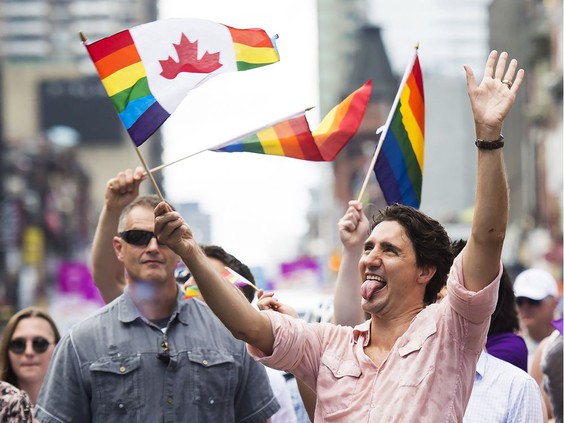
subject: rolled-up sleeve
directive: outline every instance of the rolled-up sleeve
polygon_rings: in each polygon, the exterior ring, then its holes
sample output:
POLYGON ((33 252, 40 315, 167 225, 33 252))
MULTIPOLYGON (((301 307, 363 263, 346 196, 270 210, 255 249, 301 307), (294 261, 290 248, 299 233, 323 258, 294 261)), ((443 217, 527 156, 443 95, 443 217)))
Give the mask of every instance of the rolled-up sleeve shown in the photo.
POLYGON ((499 271, 495 279, 484 288, 477 292, 470 291, 465 288, 462 267, 463 255, 459 254, 456 258, 451 269, 447 285, 449 302, 454 311, 468 321, 475 324, 480 324, 490 317, 494 310, 497 302, 500 280, 503 269, 501 262, 499 271))
POLYGON ((267 356, 260 350, 250 345, 247 347, 251 355, 264 364, 275 369, 291 372, 308 384, 314 384, 319 367, 319 363, 325 347, 338 334, 334 333, 336 327, 327 323, 308 323, 300 319, 295 318, 273 311, 264 311, 270 319, 275 340, 272 355, 267 356))

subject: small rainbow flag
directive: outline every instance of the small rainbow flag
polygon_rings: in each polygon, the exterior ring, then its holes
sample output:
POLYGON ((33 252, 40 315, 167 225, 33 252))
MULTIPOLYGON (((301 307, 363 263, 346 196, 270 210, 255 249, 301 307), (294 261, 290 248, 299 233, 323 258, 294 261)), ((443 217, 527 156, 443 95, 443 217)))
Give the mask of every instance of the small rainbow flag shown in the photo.
POLYGON ((191 89, 195 88, 217 74, 232 71, 243 71, 271 64, 280 60, 273 40, 261 29, 239 29, 201 19, 182 18, 155 21, 125 30, 90 44, 84 43, 108 95, 113 103, 122 122, 136 146, 140 146, 166 121, 191 89))
POLYGON ((184 299, 188 299, 196 297, 201 295, 200 291, 197 285, 191 285, 186 288, 185 293, 184 299))
POLYGON ((247 286, 245 285, 252 286, 255 290, 259 290, 254 284, 234 270, 226 266, 225 266, 224 270, 221 275, 229 282, 238 287, 247 286))
POLYGON ((424 158, 424 139, 425 111, 423 79, 419 60, 416 49, 413 59, 407 67, 397 95, 381 135, 379 145, 381 150, 374 167, 374 172, 388 205, 399 203, 417 208, 420 206, 424 158))
POLYGON ((312 133, 305 115, 305 111, 290 118, 285 119, 211 149, 211 151, 224 152, 247 152, 288 157, 312 161, 333 161, 337 155, 351 138, 355 135, 362 121, 372 90, 372 82, 368 80, 365 84, 352 93, 325 116, 317 130, 312 133))

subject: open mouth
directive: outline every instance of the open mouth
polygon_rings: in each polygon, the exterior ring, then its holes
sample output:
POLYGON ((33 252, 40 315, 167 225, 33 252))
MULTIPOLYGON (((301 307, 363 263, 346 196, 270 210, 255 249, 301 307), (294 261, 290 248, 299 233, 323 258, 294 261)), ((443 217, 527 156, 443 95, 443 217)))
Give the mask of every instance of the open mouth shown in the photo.
POLYGON ((362 297, 366 300, 370 300, 373 296, 383 290, 387 285, 387 283, 384 278, 380 277, 381 276, 371 274, 366 276, 365 282, 361 285, 361 293, 362 297))

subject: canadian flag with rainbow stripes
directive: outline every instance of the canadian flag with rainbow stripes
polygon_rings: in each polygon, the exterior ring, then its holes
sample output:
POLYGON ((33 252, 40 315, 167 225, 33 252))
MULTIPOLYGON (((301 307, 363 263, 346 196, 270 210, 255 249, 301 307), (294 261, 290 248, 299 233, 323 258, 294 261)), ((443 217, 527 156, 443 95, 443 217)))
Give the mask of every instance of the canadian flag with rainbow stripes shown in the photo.
POLYGON ((270 38, 262 28, 239 29, 206 20, 187 18, 178 18, 155 21, 125 30, 95 42, 84 44, 98 72, 99 76, 125 127, 134 143, 139 146, 151 136, 166 120, 190 91, 218 73, 247 70, 277 62, 279 57, 274 41, 277 37, 270 38))

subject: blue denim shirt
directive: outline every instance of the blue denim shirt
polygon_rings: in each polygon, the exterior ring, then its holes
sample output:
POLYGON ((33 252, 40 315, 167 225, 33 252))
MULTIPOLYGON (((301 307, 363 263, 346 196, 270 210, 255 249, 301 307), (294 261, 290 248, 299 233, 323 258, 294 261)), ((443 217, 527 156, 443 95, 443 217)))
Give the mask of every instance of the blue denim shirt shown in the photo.
POLYGON ((38 399, 36 418, 42 422, 178 422, 185 421, 205 423, 214 422, 263 422, 278 410, 279 406, 273 395, 264 368, 248 355, 245 344, 233 337, 205 304, 197 300, 184 300, 180 289, 178 294, 177 309, 170 319, 165 334, 156 326, 142 317, 126 292, 92 316, 73 327, 57 346, 38 399), (158 360, 157 355, 163 352, 162 343, 167 340, 171 360, 158 360))

